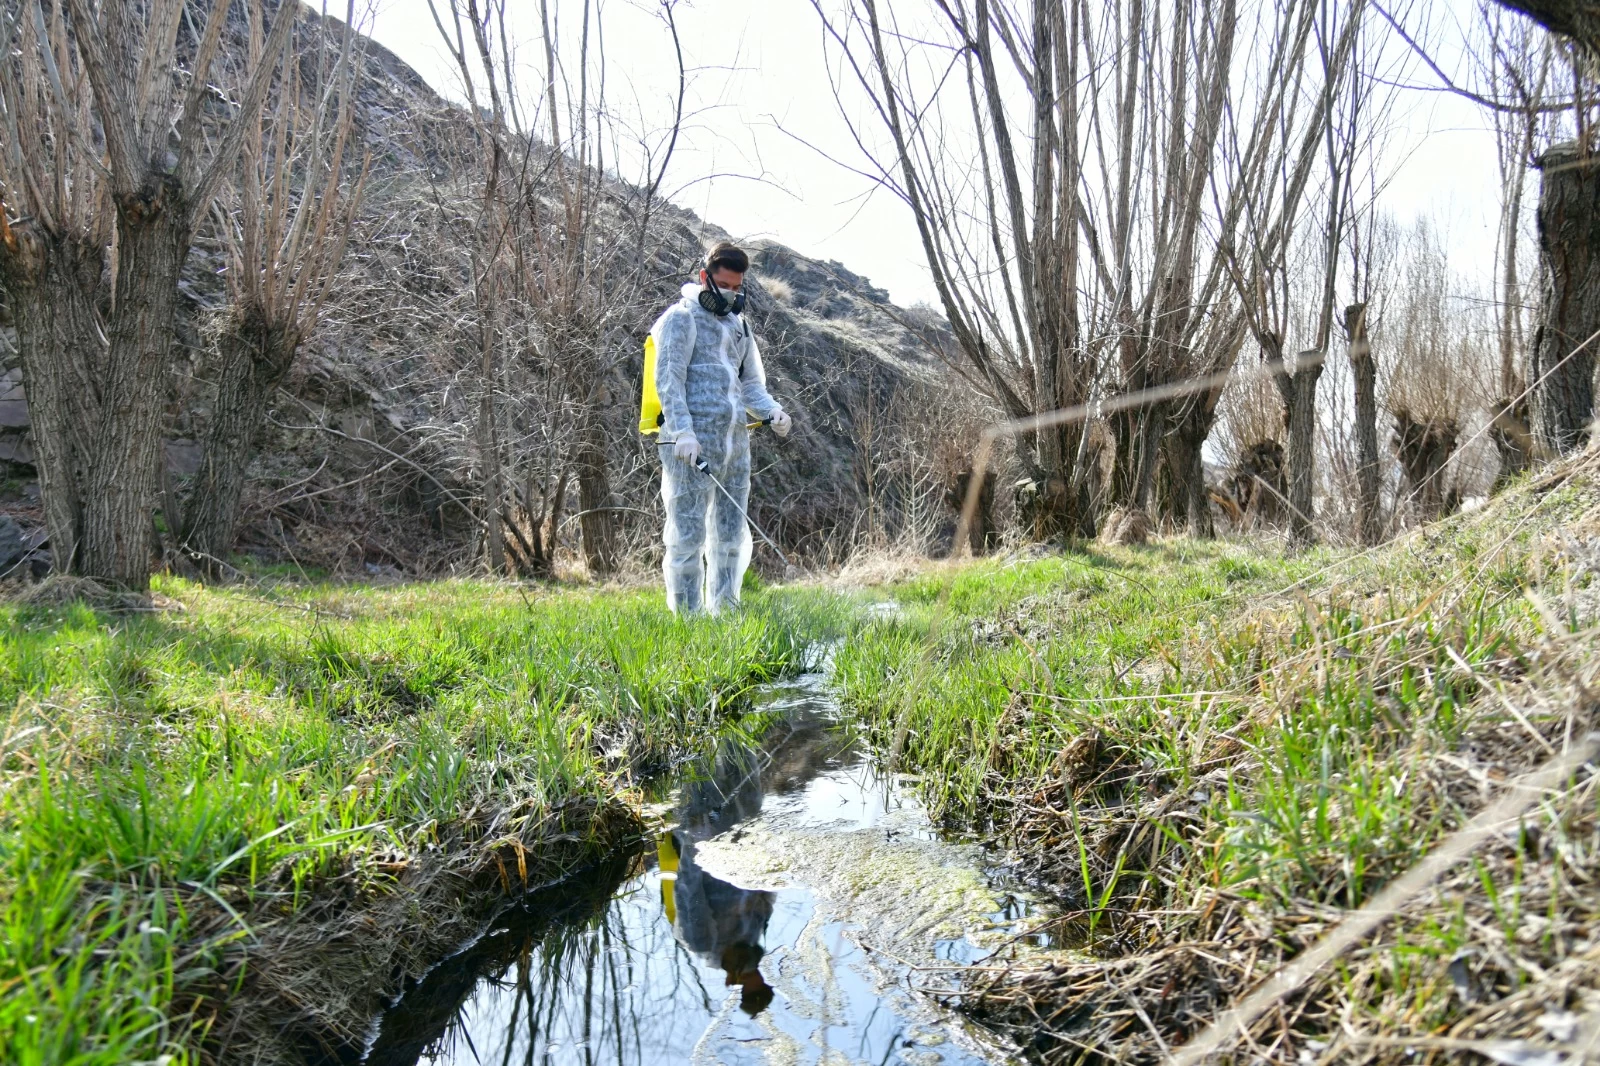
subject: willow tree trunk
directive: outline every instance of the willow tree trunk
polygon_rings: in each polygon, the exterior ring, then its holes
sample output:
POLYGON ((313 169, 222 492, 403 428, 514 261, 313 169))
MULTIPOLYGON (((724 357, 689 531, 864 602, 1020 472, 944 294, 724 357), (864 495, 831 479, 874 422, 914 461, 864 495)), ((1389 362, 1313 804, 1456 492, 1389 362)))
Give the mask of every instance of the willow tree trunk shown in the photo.
POLYGON ((293 325, 271 322, 259 308, 237 309, 222 329, 218 342, 217 385, 211 420, 204 435, 201 463, 194 480, 179 539, 180 548, 205 574, 218 576, 232 547, 246 476, 265 413, 266 402, 290 370, 300 339, 293 325))
POLYGON ((1583 153, 1571 143, 1550 148, 1539 161, 1542 173, 1537 222, 1543 294, 1543 314, 1534 341, 1531 366, 1534 435, 1543 449, 1565 455, 1586 443, 1594 412, 1595 334, 1600 331, 1600 159, 1583 153))
MULTIPOLYGON (((1018 457, 1033 488, 1025 506, 1025 522, 1036 539, 1045 540, 1057 537, 1094 539, 1097 523, 1093 467, 1099 460, 1098 453, 1091 448, 1086 425, 1080 422, 1041 430, 1018 438, 1018 457)), ((1041 411, 1073 406, 1082 401, 1062 399, 1059 391, 1055 400, 1036 404, 1041 411)), ((983 492, 990 492, 991 473, 984 480, 983 492)), ((983 543, 988 544, 991 537, 986 533, 983 543)), ((956 503, 955 508, 961 512, 962 504, 956 503)), ((963 487, 960 499, 966 499, 963 487)))
POLYGON ((505 573, 505 554, 501 507, 503 494, 498 439, 495 422, 494 388, 491 380, 484 380, 480 397, 477 431, 477 441, 482 467, 482 491, 485 528, 487 564, 491 572, 498 576, 505 573))
POLYGON ((87 484, 88 470, 97 457, 91 430, 98 420, 99 370, 105 356, 95 328, 94 302, 104 266, 103 250, 68 240, 29 226, 6 231, 0 247, 0 285, 4 285, 16 331, 47 530, 56 569, 66 571, 74 564, 82 528, 81 490, 87 484))
POLYGON ((120 199, 117 207, 118 261, 114 311, 111 315, 97 441, 98 459, 90 469, 81 498, 83 528, 77 571, 91 578, 140 591, 148 587, 151 565, 151 502, 155 497, 163 451, 163 422, 175 340, 175 317, 179 275, 189 247, 190 232, 180 193, 170 181, 152 177, 139 192, 120 199))
POLYGON ((614 573, 616 566, 613 501, 606 463, 605 437, 604 428, 597 405, 589 403, 583 413, 578 448, 574 463, 578 479, 581 533, 586 566, 591 575, 602 576, 614 573))
POLYGON ((1220 390, 1210 390, 1188 397, 1177 425, 1162 440, 1162 466, 1161 503, 1166 516, 1176 525, 1184 526, 1191 537, 1211 539, 1214 532, 1204 474, 1203 445, 1212 427, 1220 390))
MULTIPOLYGON (((1099 457, 1089 446, 1086 426, 1082 422, 1058 427, 1047 427, 1036 434, 1018 437, 1018 450, 1027 474, 1035 489, 1026 506, 1028 513, 1026 520, 1035 538, 1043 540, 1058 537, 1093 539, 1097 526, 1092 467, 1099 457)), ((1079 401, 1065 401, 1057 398, 1052 405, 1038 404, 1041 410, 1068 407, 1079 401)), ((992 474, 985 478, 983 492, 988 493, 992 474)), ((983 543, 988 544, 992 534, 986 534, 983 543)))
POLYGON ((1407 410, 1396 411, 1395 440, 1396 452, 1404 477, 1402 500, 1410 501, 1421 521, 1433 521, 1446 513, 1445 467, 1457 448, 1460 437, 1460 426, 1453 421, 1416 419, 1407 410))
POLYGON ((1108 420, 1112 429, 1115 448, 1112 483, 1112 500, 1118 505, 1136 510, 1146 510, 1150 502, 1166 414, 1166 404, 1157 403, 1112 414, 1108 420))
POLYGON ((1380 511, 1380 463, 1377 435, 1376 367, 1372 354, 1366 316, 1367 304, 1348 305, 1345 310, 1345 327, 1354 384, 1355 438, 1357 457, 1357 476, 1358 532, 1362 545, 1376 545, 1383 535, 1380 511))
MULTIPOLYGON (((1033 440, 1019 439, 1020 450, 1031 453, 1034 459, 1027 472, 1037 487, 1037 497, 1032 501, 1034 535, 1042 540, 1060 536, 1092 539, 1096 532, 1097 518, 1087 465, 1097 460, 1088 447, 1087 426, 1082 422, 1041 429, 1033 440)), ((1054 401, 1036 404, 1040 410, 1060 409, 1080 403, 1079 399, 1064 399, 1062 394, 1075 395, 1066 380, 1058 375, 1054 401)), ((1058 365, 1052 371, 1059 375, 1062 368, 1058 365)), ((990 491, 986 477, 983 492, 990 491)))
POLYGON ((476 434, 482 477, 481 486, 487 561, 490 571, 497 576, 505 575, 506 561, 502 509, 504 498, 495 393, 499 377, 498 370, 495 306, 489 284, 485 278, 479 291, 480 391, 476 434))
MULTIPOLYGON (((1307 544, 1313 539, 1314 511, 1315 411, 1316 388, 1324 367, 1319 352, 1302 352, 1294 372, 1280 371, 1275 377, 1286 411, 1288 446, 1286 458, 1291 541, 1297 544, 1307 544)), ((1281 342, 1268 354, 1281 360, 1281 342)))
POLYGON ((174 317, 179 272, 189 246, 189 229, 180 194, 169 179, 153 177, 137 192, 117 200, 117 272, 103 334, 96 319, 105 251, 29 227, 7 228, 0 236, 0 274, 11 296, 55 568, 133 590, 147 589, 151 570, 151 511, 163 448, 162 422, 175 334, 174 317))
POLYGON ((1246 446, 1236 458, 1232 481, 1232 494, 1244 526, 1259 525, 1274 527, 1281 525, 1286 506, 1287 486, 1284 475, 1285 462, 1282 445, 1277 440, 1264 440, 1246 446))

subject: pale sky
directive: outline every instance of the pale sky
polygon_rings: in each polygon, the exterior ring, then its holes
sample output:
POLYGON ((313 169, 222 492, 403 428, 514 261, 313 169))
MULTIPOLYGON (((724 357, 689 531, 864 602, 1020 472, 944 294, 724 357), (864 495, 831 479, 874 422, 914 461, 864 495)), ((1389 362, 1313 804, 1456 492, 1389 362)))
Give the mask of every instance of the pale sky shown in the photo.
MULTIPOLYGON (((696 114, 679 143, 665 187, 672 199, 742 239, 770 237, 815 258, 836 259, 889 292, 897 303, 937 302, 908 207, 861 176, 830 161, 806 143, 859 164, 861 160, 835 102, 825 66, 821 23, 809 0, 687 0, 678 7, 678 23, 691 77, 689 110, 696 114)), ((1456 270, 1467 276, 1488 277, 1494 253, 1499 184, 1489 118, 1476 105, 1446 92, 1407 91, 1396 110, 1387 163, 1394 175, 1380 203, 1404 225, 1426 216, 1446 235, 1456 270)), ((664 125, 677 82, 669 39, 652 0, 605 0, 600 6, 612 75, 606 92, 616 112, 664 125)), ((372 35, 417 70, 444 95, 460 99, 459 78, 444 52, 425 0, 377 0, 372 35)), ((1417 5, 1432 22, 1434 57, 1461 82, 1460 24, 1475 17, 1469 0, 1438 0, 1417 5)), ((530 85, 538 85, 541 61, 535 0, 516 0, 517 16, 529 19, 519 36, 530 85)), ((555 17, 578 20, 579 0, 550 0, 555 17)), ((1417 65, 1410 82, 1436 86, 1434 75, 1417 65)), ((1416 37, 1425 29, 1411 18, 1407 27, 1416 37)))

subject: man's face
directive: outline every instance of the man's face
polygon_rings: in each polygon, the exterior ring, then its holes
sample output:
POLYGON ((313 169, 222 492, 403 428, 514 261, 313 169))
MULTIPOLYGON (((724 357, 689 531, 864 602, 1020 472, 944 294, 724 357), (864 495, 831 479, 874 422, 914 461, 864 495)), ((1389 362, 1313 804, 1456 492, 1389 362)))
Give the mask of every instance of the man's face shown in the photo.
MULTIPOLYGON (((725 292, 734 293, 741 292, 744 274, 720 265, 710 274, 710 280, 715 282, 716 286, 725 292)), ((701 270, 701 278, 703 285, 707 280, 707 271, 701 270)))

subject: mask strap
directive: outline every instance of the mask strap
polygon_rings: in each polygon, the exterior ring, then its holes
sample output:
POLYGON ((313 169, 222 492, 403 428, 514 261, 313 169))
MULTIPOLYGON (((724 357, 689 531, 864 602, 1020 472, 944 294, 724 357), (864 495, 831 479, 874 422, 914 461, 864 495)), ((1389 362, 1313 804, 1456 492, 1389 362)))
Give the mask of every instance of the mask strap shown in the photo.
POLYGON ((706 274, 707 287, 706 294, 710 299, 703 302, 707 310, 720 317, 724 316, 733 309, 733 305, 717 284, 708 270, 706 274))
POLYGON ((708 271, 707 280, 718 304, 723 309, 723 313, 741 314, 745 304, 745 300, 743 291, 736 292, 732 297, 727 296, 715 282, 708 271))

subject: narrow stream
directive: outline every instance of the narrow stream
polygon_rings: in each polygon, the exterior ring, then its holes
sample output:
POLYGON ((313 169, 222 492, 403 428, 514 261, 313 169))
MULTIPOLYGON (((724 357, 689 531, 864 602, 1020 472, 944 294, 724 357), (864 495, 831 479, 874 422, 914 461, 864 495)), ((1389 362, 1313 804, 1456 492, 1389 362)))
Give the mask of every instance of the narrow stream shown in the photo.
POLYGON ((865 749, 840 719, 820 673, 771 687, 758 704, 774 721, 757 742, 729 742, 667 794, 666 830, 652 849, 616 860, 528 897, 472 948, 438 966, 383 1017, 363 1061, 373 1064, 653 1064, 676 1063, 886 1064, 963 1066, 1014 1061, 1005 1047, 908 989, 908 974, 937 981, 941 964, 974 962, 1019 932, 1029 909, 1024 897, 983 871, 979 848, 941 841, 920 806, 891 779, 876 772, 865 749))

